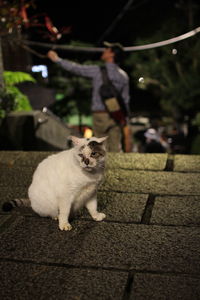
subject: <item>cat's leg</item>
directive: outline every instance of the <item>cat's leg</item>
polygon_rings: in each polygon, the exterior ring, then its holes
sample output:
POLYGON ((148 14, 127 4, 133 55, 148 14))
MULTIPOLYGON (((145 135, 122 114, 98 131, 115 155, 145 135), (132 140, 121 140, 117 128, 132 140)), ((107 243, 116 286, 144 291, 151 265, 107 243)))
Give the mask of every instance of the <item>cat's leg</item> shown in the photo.
POLYGON ((97 211, 97 200, 95 196, 94 198, 90 199, 86 204, 86 208, 87 208, 92 218, 96 221, 101 221, 107 216, 103 213, 101 213, 97 211))
POLYGON ((69 222, 68 220, 70 212, 71 206, 71 201, 68 200, 70 199, 59 199, 59 213, 58 217, 59 225, 60 230, 65 230, 67 231, 72 229, 72 227, 69 222))

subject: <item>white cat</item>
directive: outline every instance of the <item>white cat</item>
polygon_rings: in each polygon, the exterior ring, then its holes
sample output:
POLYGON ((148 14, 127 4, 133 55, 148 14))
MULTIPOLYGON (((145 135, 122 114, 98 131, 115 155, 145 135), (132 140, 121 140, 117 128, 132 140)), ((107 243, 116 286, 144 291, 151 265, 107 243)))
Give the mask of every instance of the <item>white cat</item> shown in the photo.
MULTIPOLYGON (((106 217, 105 214, 97 211, 97 189, 102 179, 105 163, 106 150, 104 143, 107 137, 99 138, 93 137, 88 139, 71 136, 71 139, 74 147, 68 150, 49 156, 40 163, 34 173, 32 182, 28 190, 28 195, 30 200, 30 204, 33 210, 41 216, 49 216, 59 221, 59 228, 62 230, 71 230, 72 227, 69 222, 70 210, 76 210, 85 205, 94 220, 99 221, 103 220, 106 217)), ((22 198, 21 200, 15 200, 10 202, 15 202, 13 206, 19 206, 19 201, 23 202, 22 198)), ((27 203, 23 203, 23 204, 27 206, 27 203)))

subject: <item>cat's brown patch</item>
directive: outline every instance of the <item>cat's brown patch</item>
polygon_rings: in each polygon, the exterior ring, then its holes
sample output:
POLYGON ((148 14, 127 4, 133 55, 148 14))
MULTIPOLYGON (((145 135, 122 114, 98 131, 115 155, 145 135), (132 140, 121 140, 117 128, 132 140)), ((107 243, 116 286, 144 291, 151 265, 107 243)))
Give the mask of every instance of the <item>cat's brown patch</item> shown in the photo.
MULTIPOLYGON (((88 143, 89 148, 90 146, 91 152, 92 153, 99 153, 97 154, 103 156, 105 155, 105 151, 102 147, 102 143, 99 143, 95 141, 92 141, 88 143)), ((95 156, 94 154, 93 156, 95 156)))

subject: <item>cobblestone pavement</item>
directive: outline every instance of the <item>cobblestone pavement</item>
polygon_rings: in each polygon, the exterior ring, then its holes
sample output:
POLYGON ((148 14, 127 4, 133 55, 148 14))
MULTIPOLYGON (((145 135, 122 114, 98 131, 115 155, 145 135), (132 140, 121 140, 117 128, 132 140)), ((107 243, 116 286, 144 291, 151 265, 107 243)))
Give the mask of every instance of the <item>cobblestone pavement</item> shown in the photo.
MULTIPOLYGON (((25 299, 88 300, 164 299, 171 300, 181 299, 196 300, 200 299, 200 156, 196 156, 157 154, 117 154, 109 153, 106 166, 105 179, 98 192, 99 206, 102 211, 106 213, 107 217, 103 222, 94 222, 84 209, 72 221, 73 230, 69 232, 63 232, 59 230, 56 222, 48 218, 41 218, 28 209, 15 210, 11 213, 0 212, 0 300, 13 299, 21 300, 25 299)), ((44 152, 2 152, 0 154, 0 204, 9 199, 27 197, 27 188, 30 183, 34 169, 41 160, 50 153, 44 152)))

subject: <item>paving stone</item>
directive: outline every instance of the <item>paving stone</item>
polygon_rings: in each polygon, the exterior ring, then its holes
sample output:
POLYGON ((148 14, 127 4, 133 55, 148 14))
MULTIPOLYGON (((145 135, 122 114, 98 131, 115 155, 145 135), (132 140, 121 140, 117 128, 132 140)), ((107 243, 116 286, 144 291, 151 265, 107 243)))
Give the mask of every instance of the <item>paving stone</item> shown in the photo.
POLYGON ((101 186, 101 189, 107 191, 115 191, 139 193, 169 194, 172 195, 200 195, 200 173, 195 174, 170 172, 163 172, 157 171, 157 172, 134 170, 135 171, 129 170, 109 169, 105 174, 105 178, 104 182, 101 186))
POLYGON ((109 168, 117 168, 130 169, 151 170, 164 170, 166 163, 168 154, 151 154, 131 153, 108 153, 107 158, 106 167, 109 168))
POLYGON ((27 196, 27 187, 26 187, 20 186, 22 187, 1 187, 0 200, 0 205, 5 202, 8 201, 12 200, 16 198, 26 198, 27 196))
POLYGON ((20 151, 0 151, 0 165, 11 165, 11 167, 20 156, 24 152, 20 151))
MULTIPOLYGON (((22 299, 20 295, 25 295, 25 299, 31 299, 30 293, 34 293, 32 299, 90 299, 113 299, 124 299, 123 295, 127 280, 127 271, 134 272, 134 279, 129 299, 199 299, 200 257, 200 187, 199 156, 174 155, 174 172, 163 171, 166 164, 167 154, 139 154, 109 153, 104 182, 101 186, 98 195, 99 208, 108 215, 104 222, 93 222, 87 212, 72 221, 73 230, 69 232, 63 232, 59 230, 58 223, 48 218, 41 218, 36 215, 23 212, 10 214, 0 213, 0 276, 5 274, 4 280, 0 279, 0 299, 12 299, 14 294, 17 299, 22 299), (140 224, 149 193, 157 195, 155 200, 149 225, 140 224)), ((44 152, 0 152, 0 204, 15 197, 27 197, 27 188, 31 181, 32 175, 38 163, 50 153, 44 152)))
POLYGON ((179 272, 195 274, 200 274, 200 227, 174 227, 146 225, 126 224, 119 224, 110 222, 80 221, 75 221, 72 223, 73 229, 68 232, 59 231, 57 222, 50 219, 37 217, 20 217, 17 221, 8 228, 5 232, 1 234, 0 255, 1 258, 24 260, 31 260, 36 262, 55 263, 63 263, 81 267, 100 267, 127 270, 131 268, 135 270, 143 270, 154 272, 179 272))
POLYGON ((27 198, 28 196, 27 191, 28 191, 27 187, 11 187, 13 188, 7 187, 1 187, 0 200, 0 214, 8 215, 12 214, 25 215, 35 215, 35 214, 31 208, 25 207, 16 208, 13 210, 9 212, 6 212, 2 211, 2 207, 3 203, 17 198, 27 198))
POLYGON ((32 176, 35 169, 35 167, 17 166, 13 166, 11 167, 1 167, 0 170, 0 187, 21 187, 25 186, 25 187, 29 186, 32 180, 32 176))
POLYGON ((41 151, 36 152, 30 151, 32 152, 23 152, 23 156, 22 154, 15 162, 16 165, 25 166, 32 166, 36 168, 38 164, 48 156, 53 154, 56 152, 46 152, 48 151, 40 152, 41 151))
POLYGON ((10 217, 9 215, 0 215, 0 226, 6 222, 10 217))
POLYGON ((0 234, 1 234, 7 230, 11 227, 14 226, 16 221, 19 217, 17 214, 9 215, 10 214, 4 215, 0 214, 0 234))
MULTIPOLYGON (((169 194, 173 194, 196 195, 200 194, 200 173, 195 174, 170 172, 163 172, 157 171, 157 172, 134 170, 112 169, 108 169, 105 173, 105 179, 104 183, 101 187, 101 189, 109 191, 124 191, 136 193, 148 193, 169 194)), ((31 183, 32 177, 35 167, 31 166, 14 166, 10 167, 0 167, 0 186, 27 186, 31 183)))
POLYGON ((151 224, 155 224, 176 225, 200 225, 200 196, 184 196, 174 197, 166 196, 164 197, 156 197, 152 214, 151 220, 151 224))
MULTIPOLYGON (((116 168, 133 169, 158 170, 162 170, 166 167, 167 154, 150 154, 128 153, 108 153, 107 158, 107 164, 106 164, 108 168, 116 168)), ((52 151, 34 151, 29 152, 23 151, 0 151, 0 164, 14 164, 20 165, 35 166, 42 160, 46 157, 52 154, 57 153, 52 151)))
POLYGON ((102 300, 109 299, 118 300, 122 299, 123 294, 127 278, 127 272, 100 270, 83 269, 77 268, 58 267, 43 265, 37 265, 25 263, 7 262, 0 262, 1 275, 0 286, 0 298, 4 300, 17 299, 34 299, 77 300, 79 299, 84 300, 93 299, 102 300))
POLYGON ((200 277, 192 277, 184 275, 176 275, 172 274, 168 275, 164 274, 135 274, 134 278, 133 289, 131 292, 130 299, 139 300, 143 299, 150 300, 148 299, 155 300, 167 299, 182 300, 189 300, 196 299, 194 300, 200 299, 200 277))
POLYGON ((141 220, 145 207, 148 196, 149 195, 141 194, 133 194, 109 192, 99 192, 98 195, 98 203, 99 209, 103 211, 106 215, 108 220, 126 222, 137 222, 137 223, 141 222, 141 220))
MULTIPOLYGON (((140 223, 144 210, 148 196, 149 195, 143 194, 128 194, 110 192, 98 192, 98 204, 99 210, 104 212, 107 216, 107 220, 114 221, 127 222, 131 222, 140 223)), ((4 202, 12 200, 16 198, 28 198, 27 190, 28 191, 27 187, 13 187, 12 189, 9 187, 1 187, 0 200, 0 209, 4 202)), ((14 210, 24 215, 34 215, 34 212, 29 208, 20 207, 19 209, 14 210)), ((85 217, 90 218, 89 214, 86 209, 84 209, 77 213, 75 217, 85 217)))
POLYGON ((200 172, 200 155, 175 155, 174 160, 174 171, 178 171, 193 172, 200 172))

